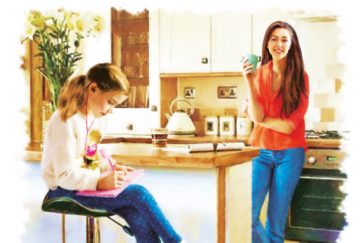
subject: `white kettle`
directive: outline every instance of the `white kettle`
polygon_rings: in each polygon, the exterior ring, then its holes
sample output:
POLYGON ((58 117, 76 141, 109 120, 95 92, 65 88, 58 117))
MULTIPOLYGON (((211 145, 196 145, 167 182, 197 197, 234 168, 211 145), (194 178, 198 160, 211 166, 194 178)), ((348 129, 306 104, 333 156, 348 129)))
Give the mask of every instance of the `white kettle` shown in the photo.
POLYGON ((168 129, 168 133, 170 134, 177 135, 194 135, 195 133, 195 127, 190 117, 194 112, 194 108, 190 102, 184 99, 182 99, 178 98, 173 100, 170 105, 170 115, 166 114, 168 121, 166 128, 168 129), (182 110, 177 110, 173 113, 173 106, 178 102, 184 102, 190 105, 191 109, 189 115, 186 111, 182 110))

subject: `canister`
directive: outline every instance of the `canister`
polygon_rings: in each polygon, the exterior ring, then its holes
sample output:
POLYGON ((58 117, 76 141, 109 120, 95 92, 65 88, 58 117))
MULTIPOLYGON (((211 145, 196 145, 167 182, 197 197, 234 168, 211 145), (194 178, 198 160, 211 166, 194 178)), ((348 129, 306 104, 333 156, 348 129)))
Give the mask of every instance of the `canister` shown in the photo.
POLYGON ((205 128, 204 126, 205 131, 205 135, 210 135, 215 136, 219 135, 219 120, 217 116, 206 116, 205 119, 205 128))
POLYGON ((233 116, 221 116, 220 119, 220 136, 235 136, 235 117, 233 116))
POLYGON ((237 117, 236 126, 236 132, 237 136, 249 136, 252 128, 252 123, 250 119, 246 117, 237 117))

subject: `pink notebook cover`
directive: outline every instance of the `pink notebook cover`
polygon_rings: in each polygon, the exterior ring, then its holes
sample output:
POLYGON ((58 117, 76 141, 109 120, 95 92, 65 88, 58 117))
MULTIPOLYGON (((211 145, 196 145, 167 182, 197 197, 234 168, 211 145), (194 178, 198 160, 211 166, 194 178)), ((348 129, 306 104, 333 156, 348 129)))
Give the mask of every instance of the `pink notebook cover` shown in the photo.
POLYGON ((88 190, 78 191, 75 195, 82 196, 101 197, 108 197, 113 198, 120 194, 126 187, 133 183, 138 179, 144 174, 144 170, 142 169, 138 169, 140 170, 136 170, 127 173, 125 181, 123 185, 118 188, 110 190, 88 190))

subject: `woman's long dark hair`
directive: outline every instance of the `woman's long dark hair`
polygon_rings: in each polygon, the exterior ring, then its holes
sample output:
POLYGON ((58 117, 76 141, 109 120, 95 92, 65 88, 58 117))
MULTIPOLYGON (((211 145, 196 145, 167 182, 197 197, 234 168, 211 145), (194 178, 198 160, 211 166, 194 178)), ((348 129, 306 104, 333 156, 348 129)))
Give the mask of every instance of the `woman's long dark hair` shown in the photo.
POLYGON ((268 49, 268 43, 274 30, 281 28, 286 29, 290 32, 291 38, 291 45, 287 55, 287 60, 286 67, 284 75, 284 79, 281 84, 278 96, 283 98, 281 112, 281 116, 289 117, 299 106, 301 102, 301 98, 302 94, 307 95, 306 90, 304 76, 304 64, 302 54, 297 35, 295 31, 291 25, 285 22, 281 21, 276 21, 271 24, 268 28, 266 32, 263 40, 262 53, 262 66, 272 60, 272 57, 268 49))

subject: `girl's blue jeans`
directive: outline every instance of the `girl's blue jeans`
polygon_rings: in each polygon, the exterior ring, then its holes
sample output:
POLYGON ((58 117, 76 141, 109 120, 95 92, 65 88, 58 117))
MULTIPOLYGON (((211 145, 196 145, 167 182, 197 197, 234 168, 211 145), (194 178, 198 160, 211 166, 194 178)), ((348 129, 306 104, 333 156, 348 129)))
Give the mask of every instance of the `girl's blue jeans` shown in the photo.
POLYGON ((92 208, 108 210, 117 214, 126 220, 138 243, 160 243, 161 238, 163 242, 172 243, 177 243, 181 241, 181 237, 177 234, 159 207, 154 198, 147 189, 140 185, 134 184, 130 185, 122 192, 118 196, 114 198, 95 197, 79 196, 75 195, 76 191, 71 191, 63 189, 59 187, 55 190, 49 190, 48 195, 49 199, 53 198, 66 196, 74 199, 83 205, 92 208))
POLYGON ((284 243, 284 233, 288 210, 292 197, 302 171, 305 155, 304 148, 291 148, 284 150, 271 150, 261 149, 259 156, 253 159, 252 168, 252 243, 284 243), (267 193, 269 193, 269 197, 266 224, 265 229, 260 221, 260 212, 267 193))

